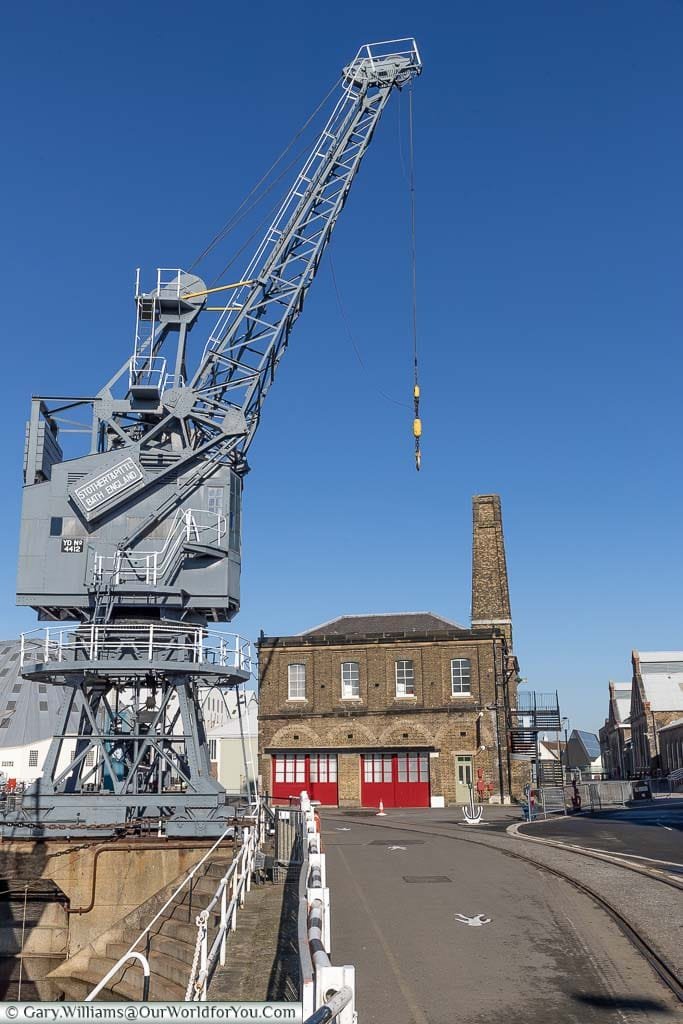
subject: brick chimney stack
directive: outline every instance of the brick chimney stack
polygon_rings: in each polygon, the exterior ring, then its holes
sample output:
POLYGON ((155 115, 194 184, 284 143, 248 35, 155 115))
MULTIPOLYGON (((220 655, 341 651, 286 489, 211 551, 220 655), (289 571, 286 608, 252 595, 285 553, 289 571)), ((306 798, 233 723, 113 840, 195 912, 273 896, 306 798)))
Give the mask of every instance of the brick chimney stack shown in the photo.
POLYGON ((471 619, 472 629, 481 626, 497 626, 512 643, 512 628, 509 591, 502 522, 500 495, 479 495, 473 497, 473 550, 472 573, 472 606, 471 619))

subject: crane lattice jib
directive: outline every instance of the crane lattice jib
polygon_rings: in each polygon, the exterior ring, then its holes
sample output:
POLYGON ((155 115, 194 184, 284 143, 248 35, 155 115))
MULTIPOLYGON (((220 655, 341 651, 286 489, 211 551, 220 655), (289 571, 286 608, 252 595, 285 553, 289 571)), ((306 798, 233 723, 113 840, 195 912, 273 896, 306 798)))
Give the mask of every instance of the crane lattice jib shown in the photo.
POLYGON ((320 260, 390 94, 420 73, 422 65, 414 39, 365 45, 343 73, 342 94, 308 158, 242 277, 243 285, 237 290, 209 337, 200 366, 191 382, 195 392, 194 422, 200 424, 194 443, 204 446, 214 434, 218 439, 228 409, 241 408, 246 420, 247 432, 221 445, 223 455, 232 450, 235 463, 239 466, 254 436, 265 399, 320 260))

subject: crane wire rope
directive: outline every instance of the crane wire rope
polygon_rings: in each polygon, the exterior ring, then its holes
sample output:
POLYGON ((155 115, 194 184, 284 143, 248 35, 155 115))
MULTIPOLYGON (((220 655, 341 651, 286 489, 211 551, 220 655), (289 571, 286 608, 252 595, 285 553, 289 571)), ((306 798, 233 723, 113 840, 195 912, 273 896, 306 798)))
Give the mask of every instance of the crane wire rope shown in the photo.
MULTIPOLYGON (((348 339, 354 351, 360 365, 363 371, 370 382, 370 374, 355 339, 345 307, 343 303, 335 271, 332 247, 332 239, 328 245, 328 256, 332 280, 339 312, 347 334, 348 339)), ((372 385, 380 396, 389 402, 402 408, 407 408, 406 403, 396 399, 389 395, 375 384, 372 385)))
POLYGON ((243 199, 235 211, 224 225, 214 236, 205 248, 189 267, 191 271, 220 244, 241 221, 267 194, 290 168, 292 164, 288 164, 278 177, 258 196, 258 191, 278 165, 287 155, 294 145, 310 125, 329 99, 338 86, 340 80, 338 77, 329 90, 314 110, 267 170, 243 199), (253 202, 248 205, 254 196, 253 202))
POLYGON ((413 431, 415 446, 415 466, 419 473, 421 466, 421 443, 422 425, 420 417, 420 395, 418 349, 417 308, 417 284, 415 183, 414 138, 413 90, 411 81, 408 92, 409 100, 409 179, 408 183, 410 198, 410 252, 411 274, 411 312, 413 351, 413 396, 414 410, 413 431))

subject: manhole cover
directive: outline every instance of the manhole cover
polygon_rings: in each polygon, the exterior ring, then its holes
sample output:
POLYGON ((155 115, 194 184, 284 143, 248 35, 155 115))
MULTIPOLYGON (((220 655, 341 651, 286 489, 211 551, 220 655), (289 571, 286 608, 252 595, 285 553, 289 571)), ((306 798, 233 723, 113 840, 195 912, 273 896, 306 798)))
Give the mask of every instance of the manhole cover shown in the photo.
POLYGON ((387 846, 393 846, 399 844, 403 846, 412 845, 423 845, 425 841, 415 839, 395 838, 395 839, 371 841, 368 845, 387 846))
POLYGON ((450 883, 452 880, 447 876, 414 876, 403 876, 403 880, 407 883, 450 883))

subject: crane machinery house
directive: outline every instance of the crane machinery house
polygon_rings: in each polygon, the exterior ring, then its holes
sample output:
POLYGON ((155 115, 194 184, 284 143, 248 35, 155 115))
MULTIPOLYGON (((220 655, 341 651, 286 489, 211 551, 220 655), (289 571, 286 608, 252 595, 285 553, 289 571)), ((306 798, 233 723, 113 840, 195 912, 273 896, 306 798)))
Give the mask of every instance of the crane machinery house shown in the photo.
POLYGON ((512 754, 511 731, 517 700, 518 665, 512 650, 512 627, 500 501, 496 494, 473 499, 472 621, 469 628, 430 612, 412 612, 344 615, 293 636, 260 636, 259 738, 261 779, 275 802, 284 802, 304 789, 323 804, 342 807, 441 806, 469 801, 470 784, 481 798, 503 803, 518 795, 528 775, 512 754))

